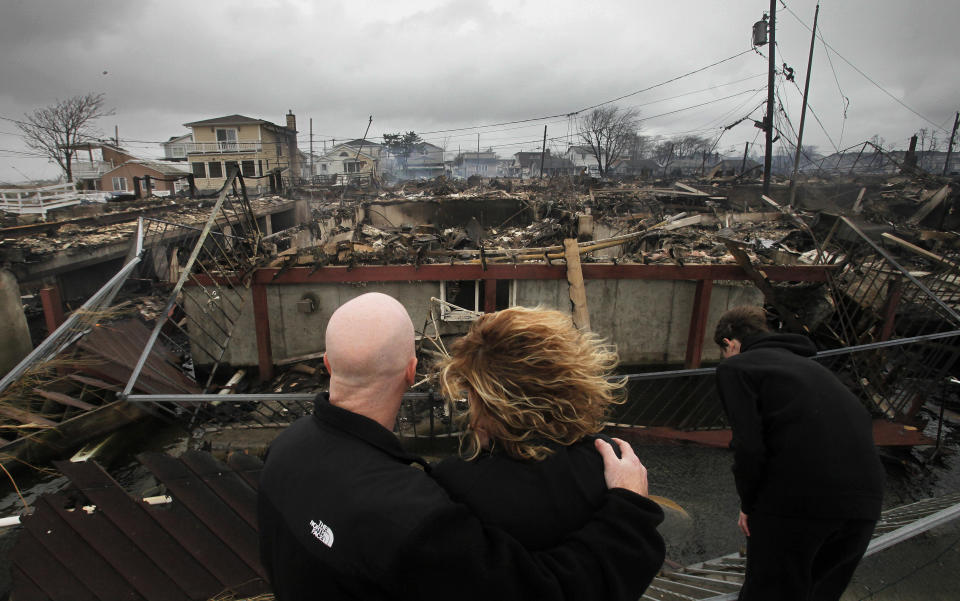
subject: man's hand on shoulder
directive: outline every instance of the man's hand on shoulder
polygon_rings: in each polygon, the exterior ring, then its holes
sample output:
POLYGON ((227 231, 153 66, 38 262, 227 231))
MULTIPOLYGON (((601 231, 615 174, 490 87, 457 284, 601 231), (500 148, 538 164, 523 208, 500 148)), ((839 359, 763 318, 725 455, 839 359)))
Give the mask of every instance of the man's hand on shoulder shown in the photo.
POLYGON ((595 441, 595 447, 602 456, 604 465, 604 475, 606 483, 609 489, 616 488, 624 488, 646 497, 648 493, 647 471, 634 452, 631 446, 626 442, 617 438, 612 439, 618 446, 620 450, 619 458, 611 445, 598 437, 595 441))

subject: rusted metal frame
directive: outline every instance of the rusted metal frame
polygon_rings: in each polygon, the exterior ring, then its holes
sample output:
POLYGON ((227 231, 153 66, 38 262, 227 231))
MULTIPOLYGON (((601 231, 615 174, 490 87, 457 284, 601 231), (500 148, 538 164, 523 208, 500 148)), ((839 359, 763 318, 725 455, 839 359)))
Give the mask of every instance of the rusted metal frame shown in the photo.
POLYGON ((262 238, 262 233, 259 228, 254 212, 247 193, 244 179, 241 174, 239 181, 242 193, 241 200, 253 229, 254 238, 258 241, 262 238))
MULTIPOLYGON (((168 227, 172 226, 173 227, 185 229, 201 233, 203 229, 191 225, 180 223, 171 222, 154 218, 142 218, 146 222, 152 222, 166 226, 161 234, 153 234, 161 237, 165 236, 168 227)), ((242 237, 222 232, 213 231, 210 235, 220 236, 226 238, 235 238, 239 240, 243 239, 242 237)))
POLYGON ((685 361, 685 368, 691 369, 700 367, 711 297, 713 285, 713 280, 697 280, 693 306, 689 328, 685 361))
MULTIPOLYGON (((227 203, 221 216, 232 229, 236 228, 243 234, 242 238, 248 240, 254 235, 247 220, 246 212, 242 210, 238 211, 233 201, 228 198, 227 203)), ((241 209, 243 208, 241 204, 241 209)))
POLYGON ((54 332, 64 321, 63 305, 60 293, 59 287, 55 285, 43 288, 39 291, 41 299, 45 321, 48 333, 54 332))
POLYGON ((156 341, 160 331, 168 320, 170 311, 176 302, 176 298, 193 269, 195 263, 203 245, 213 226, 216 215, 221 208, 229 186, 225 185, 222 189, 203 230, 200 235, 179 279, 172 291, 164 311, 158 318, 154 329, 150 336, 144 349, 123 391, 119 396, 124 399, 129 395, 156 341))
MULTIPOLYGON (((212 240, 218 251, 226 258, 228 266, 231 266, 231 270, 240 273, 246 271, 246 268, 236 260, 232 253, 227 253, 216 237, 213 237, 212 240)), ((207 250, 208 255, 212 258, 219 268, 219 264, 216 260, 215 256, 211 251, 207 250)))
POLYGON ((266 286, 258 283, 252 286, 253 307, 258 356, 259 380, 264 381, 272 380, 273 374, 272 344, 271 339, 266 286))
POLYGON ((925 293, 931 297, 934 302, 950 316, 953 321, 955 326, 960 326, 960 314, 944 303, 937 297, 921 282, 907 270, 894 260, 894 258, 881 247, 868 238, 855 224, 846 217, 842 217, 843 221, 868 244, 872 248, 916 286, 925 293))
POLYGON ((189 353, 189 348, 178 342, 171 337, 167 334, 161 331, 161 335, 169 345, 171 345, 177 352, 184 353, 189 353))
POLYGON ((847 300, 845 292, 841 292, 841 287, 837 280, 842 281, 845 276, 844 271, 851 276, 856 268, 851 256, 854 251, 851 242, 847 245, 840 245, 844 256, 843 271, 828 274, 828 285, 833 296, 840 328, 841 342, 847 345, 858 343, 855 333, 855 328, 847 311, 847 300))
MULTIPOLYGON (((230 332, 222 327, 214 314, 209 311, 204 307, 205 303, 195 302, 200 309, 201 313, 210 318, 216 326, 222 333, 225 339, 225 343, 230 337, 230 332)), ((193 317, 185 310, 185 306, 181 306, 179 300, 176 304, 184 313, 186 318, 192 322, 197 324, 204 333, 212 340, 217 341, 217 338, 210 334, 200 323, 200 321, 193 317)), ((225 321, 230 322, 232 318, 221 308, 217 308, 225 321)), ((181 332, 187 335, 189 340, 194 340, 191 335, 177 324, 175 324, 181 332)))
POLYGON ((496 311, 497 279, 484 279, 484 307, 483 309, 485 313, 492 313, 496 311))
MULTIPOLYGON (((234 309, 238 311, 238 317, 242 311, 242 306, 245 302, 244 296, 239 292, 235 283, 239 283, 245 290, 249 285, 250 278, 242 275, 239 279, 235 277, 217 278, 210 273, 203 261, 198 262, 203 272, 209 279, 210 283, 220 289, 225 287, 230 289, 237 297, 240 303, 240 308, 233 304, 234 309)), ((204 250, 217 269, 223 271, 223 267, 210 250, 204 250)), ((241 268, 239 273, 249 272, 249 270, 241 268)), ((199 285, 199 280, 195 279, 197 274, 194 274, 195 280, 199 285)))
MULTIPOLYGON (((198 262, 200 268, 213 284, 220 297, 228 303, 235 313, 235 316, 230 317, 224 309, 224 314, 231 323, 234 319, 238 319, 242 313, 242 308, 234 304, 223 292, 222 282, 216 279, 211 276, 202 262, 198 262)), ((201 283, 194 273, 190 273, 190 278, 194 284, 200 287, 208 297, 212 298, 209 289, 201 283)), ((242 306, 243 297, 231 288, 231 290, 240 298, 242 306)))
MULTIPOLYGON (((179 323, 171 322, 173 326, 189 337, 190 337, 191 343, 197 346, 206 354, 212 358, 215 357, 214 353, 210 352, 204 345, 194 340, 195 336, 191 336, 190 332, 184 329, 179 323)), ((205 336, 213 342, 221 350, 225 347, 220 344, 214 336, 204 328, 198 320, 191 320, 205 336)))

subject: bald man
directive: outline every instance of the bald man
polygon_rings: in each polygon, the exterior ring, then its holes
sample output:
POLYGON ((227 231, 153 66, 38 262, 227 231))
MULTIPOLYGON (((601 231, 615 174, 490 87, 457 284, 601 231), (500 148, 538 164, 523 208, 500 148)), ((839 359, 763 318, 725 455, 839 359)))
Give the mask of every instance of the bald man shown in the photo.
POLYGON ((663 542, 655 528, 664 517, 656 505, 643 497, 647 494, 646 472, 627 443, 619 441, 620 459, 606 442, 599 441, 609 493, 594 518, 558 548, 531 553, 500 530, 484 528, 465 506, 454 503, 429 476, 429 467, 422 459, 404 452, 392 431, 404 393, 415 379, 414 327, 404 307, 390 296, 371 292, 343 304, 327 324, 324 362, 330 374, 330 393, 317 396, 314 415, 300 419, 275 440, 261 475, 259 501, 261 557, 278 600, 313 599, 338 600, 417 599, 497 600, 592 599, 635 601, 651 577, 640 565, 664 553, 663 542))

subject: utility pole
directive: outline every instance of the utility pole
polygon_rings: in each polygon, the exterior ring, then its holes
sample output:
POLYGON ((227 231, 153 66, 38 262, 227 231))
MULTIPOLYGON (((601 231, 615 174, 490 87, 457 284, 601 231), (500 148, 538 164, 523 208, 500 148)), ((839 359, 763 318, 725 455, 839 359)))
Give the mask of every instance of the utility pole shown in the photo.
POLYGON ((763 195, 769 195, 772 161, 773 127, 774 97, 775 67, 775 43, 776 21, 776 0, 770 0, 768 60, 768 87, 767 110, 764 123, 765 139, 764 173, 763 178, 763 195))
POLYGON ((800 124, 798 134, 794 166, 790 183, 789 206, 794 207, 796 188, 796 181, 802 149, 802 139, 804 130, 805 116, 807 107, 811 72, 815 45, 817 23, 820 5, 817 3, 813 23, 808 62, 803 95, 800 124))
POLYGON ((310 161, 310 169, 311 181, 315 174, 314 167, 313 137, 312 117, 309 120, 309 139, 310 161))
POLYGON ((958 129, 958 125, 960 125, 960 112, 957 112, 950 139, 944 165, 943 174, 945 176, 947 175, 952 154, 955 137, 958 129))
POLYGON ((742 177, 745 171, 745 166, 748 155, 749 148, 750 142, 745 142, 745 146, 744 153, 741 166, 740 174, 742 177))
POLYGON ((479 177, 480 173, 480 134, 478 131, 477 138, 477 161, 476 168, 477 174, 479 177))
POLYGON ((542 181, 544 170, 544 162, 546 146, 547 128, 545 124, 544 131, 543 142, 541 154, 540 177, 542 181))

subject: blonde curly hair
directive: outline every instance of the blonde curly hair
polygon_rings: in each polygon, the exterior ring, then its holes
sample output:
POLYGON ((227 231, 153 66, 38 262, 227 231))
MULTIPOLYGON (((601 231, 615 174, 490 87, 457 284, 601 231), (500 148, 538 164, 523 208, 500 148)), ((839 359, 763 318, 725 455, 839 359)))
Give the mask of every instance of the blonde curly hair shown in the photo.
POLYGON ((439 364, 441 389, 448 399, 469 398, 465 439, 468 444, 467 459, 475 458, 482 448, 478 428, 484 430, 494 445, 501 445, 509 456, 518 459, 543 460, 552 452, 546 441, 567 446, 601 430, 610 404, 621 402, 625 380, 608 378, 618 363, 616 349, 591 332, 576 330, 568 314, 541 308, 514 307, 477 318, 466 334, 451 346, 450 355, 439 364))

